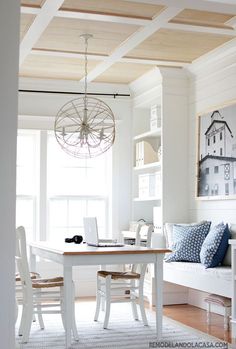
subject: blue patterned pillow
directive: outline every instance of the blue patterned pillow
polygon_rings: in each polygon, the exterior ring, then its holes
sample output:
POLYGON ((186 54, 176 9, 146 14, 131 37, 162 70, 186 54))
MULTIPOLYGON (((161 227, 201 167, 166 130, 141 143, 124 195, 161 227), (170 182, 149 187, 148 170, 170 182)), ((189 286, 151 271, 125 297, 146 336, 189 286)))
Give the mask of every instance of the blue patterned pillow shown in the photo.
POLYGON ((228 246, 228 240, 230 237, 230 233, 228 228, 228 224, 224 225, 222 222, 211 229, 204 242, 201 249, 200 256, 201 263, 207 268, 210 268, 215 267, 221 263, 222 262, 227 250, 228 246))
POLYGON ((195 262, 200 263, 200 251, 203 243, 208 233, 210 228, 211 222, 207 222, 196 226, 186 226, 174 225, 173 230, 173 244, 172 248, 173 252, 170 254, 166 260, 167 262, 178 261, 182 261, 195 262))

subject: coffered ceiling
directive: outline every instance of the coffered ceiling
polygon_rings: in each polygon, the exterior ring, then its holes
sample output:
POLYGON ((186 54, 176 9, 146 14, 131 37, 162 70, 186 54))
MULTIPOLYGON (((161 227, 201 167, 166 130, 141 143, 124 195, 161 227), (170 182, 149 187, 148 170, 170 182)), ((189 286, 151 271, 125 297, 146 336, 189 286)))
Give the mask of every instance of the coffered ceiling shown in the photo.
POLYGON ((20 76, 53 79, 82 80, 84 76, 84 41, 80 38, 80 34, 89 33, 94 36, 89 41, 88 81, 120 83, 130 83, 146 72, 157 66, 183 67, 190 64, 195 60, 231 40, 236 40, 236 4, 231 0, 225 1, 201 0, 77 0, 21 0, 21 21, 20 36, 21 40, 20 53, 20 76))

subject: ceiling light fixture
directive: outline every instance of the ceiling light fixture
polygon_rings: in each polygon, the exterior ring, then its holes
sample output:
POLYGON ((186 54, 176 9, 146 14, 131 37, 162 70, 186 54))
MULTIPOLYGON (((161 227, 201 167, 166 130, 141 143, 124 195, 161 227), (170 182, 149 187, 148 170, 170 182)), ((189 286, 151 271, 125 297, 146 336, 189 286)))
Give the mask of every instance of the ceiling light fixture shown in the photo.
POLYGON ((88 60, 87 56, 88 46, 88 40, 93 36, 90 34, 84 34, 80 36, 85 40, 85 62, 84 95, 76 99, 70 101, 63 105, 57 114, 55 121, 54 128, 55 136, 62 149, 67 153, 75 157, 84 159, 95 157, 105 152, 113 145, 115 138, 115 121, 113 113, 109 106, 101 100, 87 95, 87 70, 88 60))

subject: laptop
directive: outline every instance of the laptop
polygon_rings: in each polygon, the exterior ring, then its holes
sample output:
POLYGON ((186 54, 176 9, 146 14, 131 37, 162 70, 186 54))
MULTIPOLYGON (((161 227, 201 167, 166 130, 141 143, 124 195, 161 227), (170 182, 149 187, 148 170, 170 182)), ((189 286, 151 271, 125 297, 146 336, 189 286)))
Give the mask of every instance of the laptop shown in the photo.
POLYGON ((96 217, 84 217, 83 222, 84 220, 84 226, 85 240, 88 246, 103 247, 119 247, 124 246, 124 244, 113 242, 99 242, 98 234, 97 221, 96 217))

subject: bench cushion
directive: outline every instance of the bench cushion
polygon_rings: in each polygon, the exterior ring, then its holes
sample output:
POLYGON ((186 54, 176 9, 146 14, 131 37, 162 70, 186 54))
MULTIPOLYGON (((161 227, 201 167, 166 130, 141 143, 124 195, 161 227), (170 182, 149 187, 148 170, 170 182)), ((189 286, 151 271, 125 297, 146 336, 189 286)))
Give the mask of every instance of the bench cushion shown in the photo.
POLYGON ((232 297, 232 271, 231 267, 221 266, 214 268, 206 268, 200 263, 176 262, 170 263, 164 263, 164 281, 183 286, 208 293, 212 293, 227 297, 232 297))
MULTIPOLYGON (((211 278, 218 280, 220 279, 226 281, 232 281, 232 269, 229 267, 219 266, 216 268, 210 268, 206 269, 201 263, 197 263, 177 262, 173 262, 171 263, 164 263, 164 269, 169 270, 170 270, 172 274, 174 280, 175 271, 179 271, 182 272, 187 273, 195 278, 196 278, 196 275, 209 277, 209 282, 211 282, 211 278)), ((191 287, 191 285, 188 286, 191 287)))

